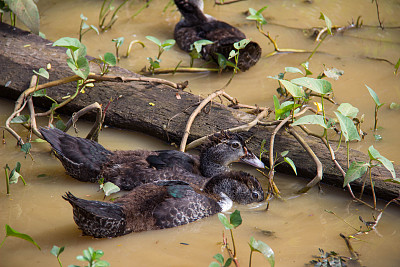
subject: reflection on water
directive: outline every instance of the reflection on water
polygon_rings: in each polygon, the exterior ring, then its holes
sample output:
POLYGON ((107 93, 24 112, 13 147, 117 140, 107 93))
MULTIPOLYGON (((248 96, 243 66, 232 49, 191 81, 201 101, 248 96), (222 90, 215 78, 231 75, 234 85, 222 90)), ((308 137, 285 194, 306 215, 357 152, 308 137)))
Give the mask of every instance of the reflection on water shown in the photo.
MULTIPOLYGON (((112 266, 132 265, 139 266, 208 266, 215 254, 220 252, 223 228, 216 216, 174 229, 137 233, 113 239, 95 239, 83 236, 73 221, 71 206, 60 198, 67 190, 82 198, 100 200, 102 196, 97 185, 78 182, 67 176, 58 160, 49 154, 49 145, 35 142, 32 151, 35 161, 25 159, 10 136, 6 135, 7 144, 2 146, 0 153, 0 168, 4 167, 6 163, 13 167, 18 160, 22 163, 22 173, 29 184, 25 187, 20 183, 11 186, 11 196, 6 196, 4 182, 0 182, 0 227, 6 223, 17 230, 31 235, 43 249, 39 252, 33 245, 15 238, 8 238, 0 250, 1 266, 57 266, 56 258, 49 253, 53 245, 66 246, 66 250, 61 256, 64 266, 81 263, 74 258, 89 246, 105 251, 104 259, 110 262, 112 266)), ((347 193, 325 186, 323 195, 315 189, 304 195, 299 196, 292 194, 306 182, 300 178, 277 176, 276 181, 284 197, 285 201, 273 200, 266 212, 266 204, 235 207, 241 210, 244 224, 234 231, 241 266, 247 266, 249 254, 248 240, 251 236, 270 245, 276 254, 277 266, 301 266, 318 253, 319 248, 349 256, 347 249, 339 234, 353 234, 354 230, 341 220, 323 210, 331 210, 357 228, 361 225, 358 219, 360 215, 367 220, 372 220, 372 210, 351 202, 347 193)), ((363 152, 372 144, 385 156, 396 162, 400 159, 397 151, 400 146, 400 139, 396 138, 400 126, 392 121, 398 121, 399 111, 391 111, 386 104, 379 112, 379 124, 385 128, 378 132, 384 136, 383 142, 374 143, 370 129, 373 125, 373 103, 364 85, 366 84, 375 90, 383 103, 400 102, 400 85, 397 77, 393 76, 393 65, 383 61, 370 60, 371 57, 397 62, 400 49, 400 35, 398 29, 381 30, 367 27, 360 30, 349 31, 326 39, 319 49, 325 53, 315 54, 310 63, 310 67, 315 76, 323 70, 323 65, 344 70, 344 76, 332 83, 337 101, 351 103, 360 109, 360 114, 365 114, 364 130, 368 132, 367 141, 353 146, 363 152)), ((337 25, 343 25, 362 14, 365 25, 377 25, 375 6, 365 1, 316 1, 312 4, 306 4, 302 1, 272 1, 264 14, 270 24, 263 27, 277 40, 280 48, 312 49, 317 44, 304 36, 302 29, 323 25, 318 13, 323 12, 337 25)), ((93 31, 84 36, 83 42, 88 46, 88 54, 95 56, 114 50, 113 38, 125 36, 124 51, 130 41, 136 39, 145 42, 146 48, 135 47, 130 57, 121 61, 120 65, 134 71, 138 71, 147 64, 146 57, 157 55, 156 47, 145 39, 145 35, 153 35, 162 40, 172 38, 174 26, 180 15, 171 8, 161 16, 166 1, 155 0, 136 19, 130 19, 141 3, 128 4, 119 14, 120 18, 111 30, 98 36, 93 31)), ((270 58, 262 58, 258 64, 247 72, 238 74, 227 89, 228 93, 237 98, 243 103, 272 106, 272 97, 277 86, 276 81, 265 78, 282 72, 286 66, 298 66, 307 59, 308 54, 284 54, 270 58)), ((360 253, 363 264, 367 266, 398 266, 397 245, 399 241, 400 214, 396 207, 389 207, 380 222, 378 230, 352 241, 355 250, 360 253)), ((100 1, 53 1, 39 1, 41 16, 41 30, 49 39, 54 40, 64 36, 77 37, 81 12, 89 18, 88 23, 96 25, 100 1)), ((264 55, 272 50, 272 46, 258 33, 253 24, 245 20, 241 12, 251 7, 258 9, 265 5, 265 1, 247 1, 227 6, 213 6, 212 1, 206 1, 205 12, 239 27, 250 37, 262 45, 264 55)), ((107 129, 100 135, 100 143, 110 149, 167 149, 171 147, 141 134, 113 129, 107 129)), ((193 93, 204 96, 224 85, 230 74, 202 74, 194 75, 178 74, 174 76, 161 76, 176 81, 188 80, 193 93)), ((400 11, 398 1, 380 1, 380 13, 386 26, 398 26, 397 15, 400 11)), ((162 55, 161 67, 174 67, 181 59, 188 66, 189 56, 176 47, 162 55)), ((3 124, 13 105, 9 102, 0 100, 0 123, 3 124)), ((265 260, 259 255, 253 255, 253 266, 267 266, 265 260)), ((81 136, 89 129, 88 124, 80 124, 81 136)), ((251 169, 245 169, 251 171, 265 183, 265 179, 251 169)))

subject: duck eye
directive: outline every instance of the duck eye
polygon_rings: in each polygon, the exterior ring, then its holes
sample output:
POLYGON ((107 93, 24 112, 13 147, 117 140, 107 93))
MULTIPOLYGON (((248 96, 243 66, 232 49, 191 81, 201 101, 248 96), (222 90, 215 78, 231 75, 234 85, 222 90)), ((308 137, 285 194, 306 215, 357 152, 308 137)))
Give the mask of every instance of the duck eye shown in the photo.
POLYGON ((236 142, 235 142, 231 144, 231 147, 235 149, 239 148, 240 144, 236 142))
POLYGON ((259 197, 259 193, 257 192, 252 192, 252 198, 254 199, 258 199, 259 197))

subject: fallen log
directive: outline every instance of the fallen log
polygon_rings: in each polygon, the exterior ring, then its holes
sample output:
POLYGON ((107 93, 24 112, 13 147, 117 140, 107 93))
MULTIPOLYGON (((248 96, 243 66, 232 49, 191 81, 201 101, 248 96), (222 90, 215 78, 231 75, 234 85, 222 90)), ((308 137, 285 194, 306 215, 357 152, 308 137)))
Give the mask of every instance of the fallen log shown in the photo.
MULTIPOLYGON (((166 85, 144 82, 105 82, 98 83, 92 88, 87 88, 85 94, 80 94, 71 102, 58 111, 65 114, 71 114, 95 102, 105 105, 112 99, 119 99, 110 105, 105 118, 105 124, 110 126, 143 132, 169 142, 179 143, 183 135, 187 120, 199 102, 200 97, 183 91, 179 91, 180 99, 176 97, 177 91, 166 85)), ((49 71, 51 81, 74 75, 66 63, 65 49, 52 47, 52 42, 35 35, 4 24, 0 24, 0 97, 16 100, 24 90, 28 89, 33 71, 43 67, 50 63, 52 67, 49 71)), ((214 132, 239 126, 252 121, 255 117, 241 111, 213 102, 209 112, 198 115, 190 131, 189 142, 214 132)), ((307 178, 313 178, 316 173, 316 165, 303 148, 291 135, 281 130, 275 138, 274 152, 279 153, 286 150, 290 151, 289 155, 297 167, 298 175, 307 178)), ((323 165, 323 182, 340 187, 343 185, 343 177, 332 161, 328 149, 316 138, 303 136, 323 165)), ((372 172, 377 197, 390 200, 399 196, 400 185, 384 182, 383 180, 392 178, 390 174, 384 167, 376 167, 372 172)), ((249 147, 254 151, 259 151, 261 143, 263 139, 269 140, 274 128, 261 126, 257 126, 242 135, 250 138, 249 147)), ((77 87, 73 82, 53 87, 47 90, 47 94, 59 102, 65 95, 74 93, 77 87)), ((110 74, 125 77, 141 77, 139 75, 118 67, 113 67, 110 74)), ((368 161, 367 155, 355 150, 350 150, 351 161, 368 161)), ((346 172, 346 152, 343 148, 335 154, 337 160, 346 172)), ((53 102, 44 98, 34 98, 34 104, 38 107, 49 108, 53 102)), ((286 164, 280 164, 276 171, 292 174, 292 169, 286 164)), ((360 189, 362 185, 361 179, 352 182, 352 188, 356 190, 360 189)), ((95 120, 96 113, 86 115, 86 119, 95 120)), ((370 193, 370 184, 367 180, 365 192, 370 193)), ((395 166, 396 173, 400 173, 400 166, 395 166)))

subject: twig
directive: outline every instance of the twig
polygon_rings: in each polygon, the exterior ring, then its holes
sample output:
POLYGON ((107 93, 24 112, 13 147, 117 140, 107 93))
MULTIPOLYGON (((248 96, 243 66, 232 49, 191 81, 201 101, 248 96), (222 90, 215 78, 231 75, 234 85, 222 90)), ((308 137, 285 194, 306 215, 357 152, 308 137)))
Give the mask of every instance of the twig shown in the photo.
POLYGON ((170 68, 156 69, 152 72, 148 71, 143 71, 139 72, 140 74, 145 75, 161 74, 176 73, 190 73, 209 72, 218 72, 221 70, 217 68, 205 68, 185 67, 179 67, 177 68, 170 68))
POLYGON ((228 1, 220 0, 215 0, 215 5, 225 5, 239 2, 243 1, 247 1, 245 0, 232 0, 228 1))
POLYGON ((380 19, 380 14, 379 9, 378 0, 374 0, 376 4, 377 16, 379 24, 379 26, 382 30, 384 29, 383 24, 380 19))
POLYGON ((302 146, 311 157, 315 163, 317 167, 317 173, 315 177, 304 187, 300 190, 299 189, 298 193, 305 193, 319 182, 322 180, 323 172, 323 166, 321 162, 310 147, 299 134, 295 131, 293 127, 289 127, 288 132, 295 137, 295 138, 302 146))

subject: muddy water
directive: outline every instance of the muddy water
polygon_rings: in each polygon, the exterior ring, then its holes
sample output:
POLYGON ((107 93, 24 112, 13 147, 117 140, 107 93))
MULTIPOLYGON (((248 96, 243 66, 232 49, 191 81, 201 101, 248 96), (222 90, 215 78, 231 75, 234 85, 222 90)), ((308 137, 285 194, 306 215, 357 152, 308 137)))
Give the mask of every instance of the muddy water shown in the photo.
MULTIPOLYGON (((89 246, 105 251, 104 259, 110 262, 112 266, 132 265, 139 266, 208 266, 215 254, 220 252, 223 228, 216 216, 189 225, 167 230, 131 234, 120 238, 99 240, 81 236, 73 221, 71 207, 59 197, 67 190, 81 197, 98 200, 103 198, 96 185, 77 182, 65 174, 61 164, 48 153, 49 147, 45 144, 34 144, 33 151, 35 162, 23 158, 11 137, 7 136, 7 142, 0 151, 0 166, 14 166, 17 161, 22 162, 22 172, 28 183, 27 187, 20 184, 11 186, 11 196, 5 196, 6 187, 0 186, 0 225, 9 224, 19 231, 30 234, 43 248, 40 252, 31 244, 15 238, 8 238, 0 251, 0 266, 57 266, 56 258, 49 253, 53 245, 67 246, 61 257, 64 265, 81 263, 74 258, 89 246)), ((300 178, 278 176, 277 181, 286 201, 272 201, 268 212, 263 211, 265 206, 236 206, 241 210, 244 223, 235 232, 238 255, 242 266, 247 264, 249 255, 248 240, 252 236, 270 245, 275 252, 277 266, 301 266, 322 248, 326 251, 333 250, 344 255, 349 255, 343 240, 339 237, 339 233, 351 234, 355 231, 333 215, 326 213, 325 209, 333 211, 357 228, 361 225, 358 216, 371 220, 373 211, 353 203, 345 192, 324 186, 324 195, 314 190, 300 197, 291 194, 306 182, 300 178)), ((379 125, 383 127, 379 132, 383 137, 382 141, 374 143, 371 129, 373 122, 373 103, 364 84, 374 89, 383 103, 400 102, 400 87, 399 78, 393 75, 393 64, 369 58, 385 59, 395 63, 400 55, 400 31, 395 29, 382 30, 366 27, 327 38, 319 50, 325 53, 315 54, 309 65, 315 76, 325 67, 335 67, 344 71, 344 75, 337 81, 331 80, 337 102, 349 102, 360 109, 360 114, 365 114, 364 130, 368 133, 365 142, 352 145, 363 152, 372 144, 384 155, 398 163, 400 158, 397 152, 400 142, 397 138, 399 111, 390 111, 387 104, 379 110, 379 125)), ((353 18, 363 15, 364 25, 377 25, 375 6, 368 1, 316 1, 312 4, 306 4, 301 1, 273 1, 264 13, 269 23, 263 28, 277 39, 280 48, 313 49, 316 44, 305 36, 301 29, 324 25, 319 19, 319 12, 323 12, 337 25, 344 25, 353 18)), ((173 28, 180 15, 171 8, 162 14, 166 1, 155 0, 135 19, 130 18, 142 3, 129 4, 119 12, 120 18, 111 30, 98 36, 90 31, 82 41, 87 45, 89 54, 94 56, 114 51, 114 44, 110 39, 125 36, 125 42, 121 49, 124 53, 130 40, 138 39, 146 43, 146 48, 135 46, 129 58, 122 58, 120 65, 133 71, 138 71, 148 64, 145 57, 157 55, 156 47, 144 37, 149 34, 163 40, 172 38, 173 28)), ((226 91, 246 104, 271 105, 277 82, 266 78, 283 71, 286 66, 297 67, 308 58, 308 54, 284 54, 268 58, 263 57, 255 67, 236 76, 226 91)), ((102 1, 38 1, 41 14, 41 30, 51 41, 66 36, 77 37, 81 12, 89 18, 88 23, 97 26, 97 16, 102 1)), ((362 263, 367 266, 398 266, 400 259, 397 252, 400 227, 400 216, 398 208, 389 208, 385 213, 376 232, 360 237, 361 241, 353 241, 353 246, 361 255, 362 263)), ((265 56, 273 47, 256 30, 253 24, 245 20, 242 14, 249 6, 258 9, 265 5, 265 1, 250 1, 224 6, 213 6, 212 1, 206 1, 205 12, 239 27, 250 37, 261 44, 265 56)), ((111 149, 164 149, 170 147, 159 141, 140 134, 112 129, 107 129, 101 134, 100 143, 111 149)), ((223 86, 229 78, 229 74, 206 74, 160 76, 175 81, 188 80, 193 93, 204 96, 223 86)), ((380 1, 380 15, 386 26, 398 26, 399 1, 380 1)), ((162 55, 161 67, 173 67, 182 59, 182 65, 189 65, 189 57, 176 47, 162 55)), ((3 124, 12 109, 12 103, 0 100, 0 123, 3 124)), ((267 265, 260 255, 254 255, 253 266, 263 266, 267 265)), ((90 125, 80 123, 81 137, 90 125)))

